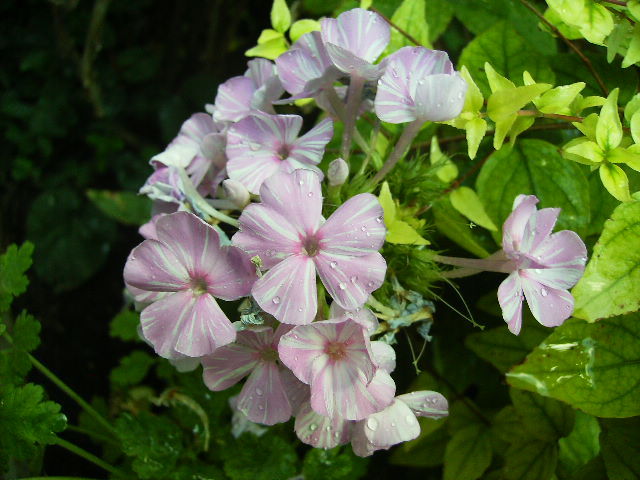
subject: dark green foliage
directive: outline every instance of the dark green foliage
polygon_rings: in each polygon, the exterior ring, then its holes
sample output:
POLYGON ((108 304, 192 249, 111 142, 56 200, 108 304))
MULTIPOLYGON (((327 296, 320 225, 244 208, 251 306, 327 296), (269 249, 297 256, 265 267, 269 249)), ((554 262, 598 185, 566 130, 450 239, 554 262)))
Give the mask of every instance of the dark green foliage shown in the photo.
POLYGON ((19 247, 11 244, 4 254, 0 255, 0 312, 8 310, 14 297, 24 293, 29 283, 25 273, 31 265, 32 261, 31 256, 33 252, 33 244, 26 242, 19 247))
POLYGON ((156 361, 156 359, 147 353, 140 351, 136 351, 121 359, 120 365, 113 369, 110 376, 111 381, 115 387, 124 387, 137 384, 142 381, 156 361))
POLYGON ((303 472, 306 480, 356 480, 360 478, 365 474, 368 460, 355 456, 349 447, 343 448, 337 447, 329 450, 315 449, 308 451, 304 459, 303 472))
POLYGON ((298 468, 298 459, 291 442, 279 436, 272 434, 267 434, 261 437, 257 437, 251 434, 244 434, 227 446, 224 462, 224 471, 231 480, 285 480, 294 475, 298 468))
POLYGON ((109 331, 111 336, 126 341, 141 341, 137 331, 137 327, 139 324, 139 313, 128 309, 124 309, 115 316, 111 322, 109 331))

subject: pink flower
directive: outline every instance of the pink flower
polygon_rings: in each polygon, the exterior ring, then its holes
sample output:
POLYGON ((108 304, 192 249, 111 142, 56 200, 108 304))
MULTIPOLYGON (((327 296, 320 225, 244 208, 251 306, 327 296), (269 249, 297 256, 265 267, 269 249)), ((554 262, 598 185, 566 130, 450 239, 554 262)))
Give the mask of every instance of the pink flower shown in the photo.
POLYGON ((300 169, 292 173, 278 172, 263 183, 260 192, 262 203, 247 206, 239 219, 240 231, 233 236, 232 242, 251 256, 260 256, 264 268, 271 269, 258 280, 252 289, 252 294, 261 308, 286 324, 306 324, 312 321, 317 312, 316 272, 318 273, 327 291, 344 310, 354 310, 364 304, 370 294, 383 283, 386 267, 385 259, 376 251, 384 244, 385 232, 382 208, 377 198, 369 193, 354 196, 337 209, 326 222, 322 223, 322 195, 319 177, 314 172, 300 169))
POLYGON ((345 420, 359 420, 386 407, 392 399, 395 392, 395 386, 389 376, 390 382, 372 383, 378 367, 374 359, 368 336, 362 327, 351 319, 343 321, 330 320, 298 326, 281 338, 278 348, 281 361, 292 370, 293 374, 304 383, 310 385, 311 390, 310 405, 315 412, 329 418, 339 417, 345 420))
POLYGON ((543 325, 550 327, 561 325, 573 312, 574 300, 568 289, 575 285, 584 272, 587 255, 586 247, 578 235, 574 232, 566 230, 551 234, 561 209, 554 208, 535 209, 539 200, 534 196, 519 195, 515 198, 513 211, 504 223, 502 244, 505 256, 512 261, 513 271, 500 285, 498 291, 498 299, 506 322, 510 331, 516 335, 520 333, 522 318, 522 302, 525 297, 534 318, 543 325))
POLYGON ((248 69, 243 76, 233 77, 219 86, 215 100, 215 104, 213 108, 213 118, 217 121, 227 121, 236 122, 248 115, 253 111, 259 111, 274 113, 272 102, 280 97, 284 91, 273 63, 265 59, 260 58, 248 61, 248 69))
POLYGON ((227 169, 230 178, 241 183, 252 193, 257 194, 263 181, 278 171, 291 172, 296 169, 305 168, 312 170, 321 175, 321 171, 316 166, 322 158, 326 144, 330 141, 333 135, 333 122, 329 119, 324 119, 303 136, 297 137, 302 125, 302 117, 295 115, 283 115, 251 114, 232 126, 228 133, 228 143, 226 151, 229 158, 227 169))
POLYGON ((287 421, 291 416, 294 409, 298 408, 308 393, 308 388, 297 380, 289 370, 279 365, 277 347, 282 335, 293 327, 281 325, 275 331, 270 327, 264 326, 238 332, 236 342, 218 349, 212 354, 202 359, 204 381, 208 388, 214 391, 219 391, 229 388, 248 375, 247 379, 237 400, 236 408, 246 415, 248 419, 254 422, 270 425, 287 421))
POLYGON ((145 240, 131 252, 124 268, 124 282, 132 288, 137 301, 153 301, 141 312, 141 321, 144 337, 151 343, 158 354, 166 358, 174 358, 175 352, 191 357, 197 357, 209 354, 219 347, 235 340, 236 334, 234 327, 218 305, 215 299, 234 300, 248 295, 255 278, 255 270, 249 259, 238 249, 230 246, 221 248, 217 232, 210 226, 192 214, 183 211, 163 216, 155 222, 155 234, 158 238, 145 240))
POLYGON ((459 115, 464 105, 467 84, 455 70, 446 52, 431 50, 421 47, 404 47, 386 58, 386 69, 379 81, 375 102, 376 113, 381 120, 392 123, 404 123, 419 120, 422 124, 426 121, 440 121, 451 120, 459 115))
POLYGON ((326 18, 321 21, 321 34, 329 56, 334 65, 343 72, 368 80, 375 80, 381 76, 384 65, 374 65, 373 63, 382 53, 390 41, 390 26, 376 13, 359 8, 355 8, 339 15, 336 19, 326 18))

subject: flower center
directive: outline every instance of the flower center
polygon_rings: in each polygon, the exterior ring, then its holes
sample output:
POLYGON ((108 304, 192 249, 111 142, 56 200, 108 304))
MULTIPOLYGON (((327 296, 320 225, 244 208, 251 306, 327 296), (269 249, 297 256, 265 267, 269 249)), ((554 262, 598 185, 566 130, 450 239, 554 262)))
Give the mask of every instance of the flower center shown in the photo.
POLYGON ((267 348, 261 351, 260 352, 260 359, 269 362, 274 362, 278 360, 279 360, 278 352, 274 349, 272 348, 267 348))
POLYGON ((343 359, 346 355, 346 347, 344 343, 340 342, 329 342, 325 347, 324 352, 329 356, 331 360, 338 361, 343 359))
POLYGON ((307 256, 312 257, 318 254, 320 250, 320 241, 314 236, 312 235, 305 238, 302 242, 303 251, 307 256))
POLYGON ((284 145, 281 145, 277 152, 278 156, 283 160, 287 159, 290 155, 290 149, 288 145, 286 144, 282 144, 284 145))
POLYGON ((204 278, 196 277, 191 279, 190 283, 190 287, 193 293, 198 296, 203 294, 207 292, 208 288, 207 282, 204 278))

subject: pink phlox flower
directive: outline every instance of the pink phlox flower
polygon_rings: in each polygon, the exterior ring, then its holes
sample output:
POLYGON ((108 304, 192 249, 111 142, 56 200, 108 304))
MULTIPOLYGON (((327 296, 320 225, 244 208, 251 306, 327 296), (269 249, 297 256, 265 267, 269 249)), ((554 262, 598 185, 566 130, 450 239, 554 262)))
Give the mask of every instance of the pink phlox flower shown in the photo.
POLYGON ((353 427, 352 442, 354 453, 359 456, 366 457, 381 449, 387 449, 394 445, 417 438, 420 433, 420 427, 417 416, 421 416, 436 419, 442 418, 448 415, 448 403, 445 397, 439 393, 431 391, 417 391, 395 397, 392 403, 382 411, 372 414, 365 419, 356 423, 353 427))
POLYGON ((339 15, 336 19, 326 18, 321 21, 321 34, 329 56, 334 65, 343 72, 353 76, 357 76, 371 81, 379 78, 384 68, 384 62, 379 65, 372 64, 382 53, 390 41, 390 27, 381 16, 374 12, 359 8, 355 8, 339 15))
POLYGON ((237 401, 237 408, 253 422, 270 425, 287 421, 308 394, 308 387, 295 378, 288 369, 281 365, 278 359, 277 345, 282 335, 291 330, 291 326, 281 325, 274 331, 270 326, 262 326, 238 332, 236 342, 220 348, 202 359, 204 383, 213 391, 226 390, 248 375, 237 401))
POLYGON ((375 110, 381 120, 391 123, 402 123, 416 121, 440 121, 451 120, 459 115, 464 105, 467 84, 459 73, 455 71, 446 52, 433 50, 422 47, 404 47, 386 58, 386 69, 379 81, 375 102, 375 110))
POLYGON ((534 318, 543 325, 550 327, 561 325, 573 312, 574 300, 568 289, 577 283, 584 271, 587 255, 585 244, 575 232, 566 230, 551 234, 561 209, 555 208, 544 208, 538 211, 535 206, 539 201, 535 195, 518 195, 514 202, 513 211, 504 223, 502 244, 505 256, 512 261, 513 271, 500 285, 498 291, 498 298, 504 318, 510 331, 516 335, 520 332, 522 320, 522 302, 525 297, 534 318))
POLYGON ((342 74, 333 64, 328 54, 320 33, 316 31, 304 34, 295 42, 289 50, 278 57, 275 61, 283 87, 292 97, 286 102, 300 98, 310 98, 319 95, 324 88, 332 88, 332 85, 342 74))
POLYGON ((353 310, 346 310, 335 302, 332 302, 329 313, 330 318, 341 320, 351 319, 362 326, 369 335, 371 335, 378 329, 379 323, 377 318, 370 309, 363 307, 358 307, 353 310))
MULTIPOLYGON (((198 357, 212 353, 217 348, 235 340, 236 332, 230 321, 219 307, 215 299, 234 300, 248 295, 255 278, 255 268, 243 252, 232 246, 221 246, 218 234, 213 228, 191 213, 177 212, 158 219, 156 223, 157 240, 145 240, 131 252, 124 268, 124 280, 127 285, 145 292, 158 292, 166 294, 152 298, 153 302, 141 312, 141 323, 144 337, 151 343, 158 355, 171 359, 175 352, 191 357, 198 357)), ((138 294, 135 299, 142 300, 138 294)))
POLYGON ((248 68, 244 75, 233 77, 219 86, 215 100, 215 104, 212 110, 214 119, 220 122, 224 121, 237 122, 253 111, 260 111, 268 113, 275 113, 272 103, 283 95, 284 91, 274 63, 261 58, 248 61, 248 68))
POLYGON ((260 307, 283 323, 306 324, 313 320, 317 312, 316 271, 332 298, 345 310, 354 310, 363 305, 371 293, 382 285, 387 264, 378 250, 384 243, 385 231, 382 208, 377 198, 370 194, 359 194, 346 201, 323 223, 320 179, 314 172, 300 169, 292 173, 278 172, 263 183, 260 192, 262 203, 248 205, 239 218, 240 230, 232 238, 233 244, 243 249, 250 257, 259 256, 265 269, 270 269, 255 283, 252 293, 260 307))
POLYGON ((347 420, 359 420, 386 407, 395 393, 395 384, 384 370, 378 368, 368 336, 363 328, 351 319, 343 320, 329 320, 298 326, 281 338, 278 349, 281 361, 288 366, 296 377, 311 388, 310 405, 316 413, 331 418, 337 417, 347 420), (384 378, 378 383, 372 382, 378 369, 384 378))
POLYGON ((333 135, 333 122, 329 119, 323 120, 302 136, 298 137, 302 124, 302 117, 295 115, 283 115, 251 114, 233 125, 228 132, 228 143, 226 152, 229 159, 227 170, 230 178, 241 183, 252 193, 257 194, 264 180, 279 171, 291 172, 300 168, 310 169, 321 175, 323 174, 316 165, 321 161, 326 144, 330 141, 333 135))
POLYGON ((232 411, 231 428, 231 433, 235 439, 236 438, 240 437, 243 433, 248 432, 258 437, 262 436, 268 431, 268 427, 263 426, 257 423, 250 421, 244 413, 237 408, 239 395, 236 395, 229 398, 229 405, 232 411))

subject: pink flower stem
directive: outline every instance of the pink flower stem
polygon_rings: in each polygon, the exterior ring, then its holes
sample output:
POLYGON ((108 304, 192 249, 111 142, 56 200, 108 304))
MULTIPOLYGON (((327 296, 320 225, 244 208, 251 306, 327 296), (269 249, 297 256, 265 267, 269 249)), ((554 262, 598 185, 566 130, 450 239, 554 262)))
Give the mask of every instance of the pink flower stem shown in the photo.
POLYGON ((365 79, 356 75, 352 75, 349 87, 344 122, 344 129, 342 138, 341 153, 343 159, 348 162, 351 149, 352 138, 358 112, 360 108, 362 93, 364 87, 365 79))
POLYGON ((436 255, 432 258, 438 262, 445 264, 474 270, 478 273, 478 271, 488 271, 506 273, 510 273, 516 269, 513 261, 509 259, 494 259, 490 258, 482 259, 471 259, 436 255))
POLYGON ((471 268, 457 268, 447 271, 441 272, 442 277, 448 279, 457 278, 461 278, 471 276, 482 272, 482 270, 475 269, 471 268))
POLYGON ((399 139, 390 155, 382 167, 372 179, 372 186, 374 186, 383 179, 402 157, 411 144, 413 140, 416 136, 424 123, 422 120, 414 120, 405 127, 399 139))

